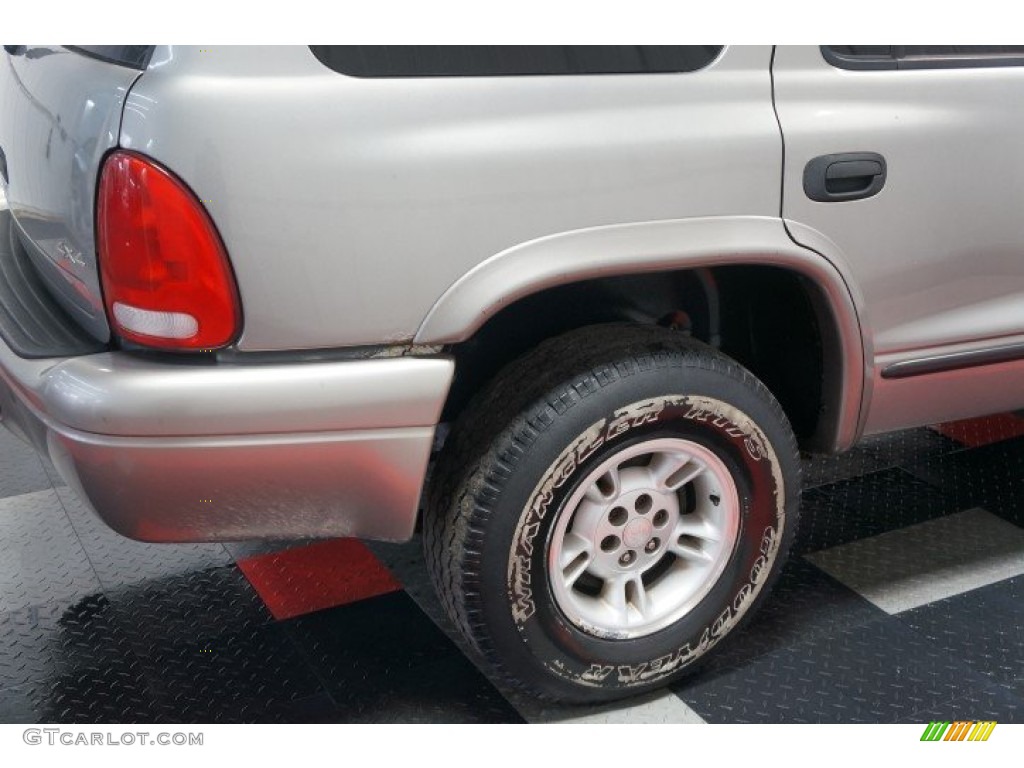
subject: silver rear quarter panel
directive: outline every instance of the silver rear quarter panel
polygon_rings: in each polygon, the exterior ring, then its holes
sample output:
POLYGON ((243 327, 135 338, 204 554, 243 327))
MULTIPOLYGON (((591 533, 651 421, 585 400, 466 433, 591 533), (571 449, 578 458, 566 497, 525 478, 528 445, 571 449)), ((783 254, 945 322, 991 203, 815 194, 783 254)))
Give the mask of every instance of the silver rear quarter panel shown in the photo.
POLYGON ((708 68, 692 73, 542 77, 358 79, 328 69, 305 47, 250 47, 160 48, 127 99, 121 145, 146 153, 178 173, 206 204, 223 236, 237 272, 245 313, 242 350, 295 349, 409 341, 446 290, 480 263, 525 243, 570 231, 624 223, 736 215, 779 216, 782 147, 771 101, 770 46, 729 47, 708 68))

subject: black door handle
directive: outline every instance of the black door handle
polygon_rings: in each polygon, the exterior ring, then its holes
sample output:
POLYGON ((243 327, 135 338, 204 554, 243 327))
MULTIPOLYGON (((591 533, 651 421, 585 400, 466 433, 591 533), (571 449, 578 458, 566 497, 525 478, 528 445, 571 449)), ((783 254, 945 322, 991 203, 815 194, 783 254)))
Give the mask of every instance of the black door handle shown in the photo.
POLYGON ((885 183, 887 171, 886 161, 881 154, 870 152, 853 152, 819 156, 810 161, 805 168, 803 178, 804 192, 810 199, 821 202, 837 202, 857 200, 875 195, 882 189, 885 183))

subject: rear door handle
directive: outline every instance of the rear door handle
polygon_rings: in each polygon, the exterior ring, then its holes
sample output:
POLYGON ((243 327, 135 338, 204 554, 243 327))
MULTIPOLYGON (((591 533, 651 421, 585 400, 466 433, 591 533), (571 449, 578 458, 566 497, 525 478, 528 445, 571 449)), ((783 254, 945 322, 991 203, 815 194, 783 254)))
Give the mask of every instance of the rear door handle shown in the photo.
POLYGON ((882 155, 872 152, 851 152, 819 156, 810 161, 805 168, 803 178, 804 193, 812 200, 823 202, 841 202, 862 199, 875 195, 884 187, 887 173, 886 161, 882 155))

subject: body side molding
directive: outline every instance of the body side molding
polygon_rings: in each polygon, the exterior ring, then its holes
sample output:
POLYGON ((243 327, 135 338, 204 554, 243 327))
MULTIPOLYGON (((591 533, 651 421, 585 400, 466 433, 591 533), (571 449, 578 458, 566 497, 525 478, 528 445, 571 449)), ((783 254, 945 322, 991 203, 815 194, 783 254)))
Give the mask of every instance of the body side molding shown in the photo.
POLYGON ((956 370, 1018 361, 1024 359, 1024 343, 1013 343, 966 351, 938 354, 892 363, 880 371, 883 379, 898 379, 956 370))

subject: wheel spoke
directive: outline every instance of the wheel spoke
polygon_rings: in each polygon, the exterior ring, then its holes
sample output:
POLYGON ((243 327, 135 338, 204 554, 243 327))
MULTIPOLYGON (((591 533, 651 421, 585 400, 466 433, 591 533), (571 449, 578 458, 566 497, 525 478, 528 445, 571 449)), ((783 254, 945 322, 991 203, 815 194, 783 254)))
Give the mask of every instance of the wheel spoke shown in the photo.
POLYGON ((588 488, 585 495, 590 500, 599 503, 606 502, 618 496, 621 488, 618 467, 613 467, 609 469, 588 488))
POLYGON ((592 551, 592 546, 590 541, 586 538, 576 533, 569 532, 565 537, 559 559, 559 565, 564 570, 574 563, 582 555, 586 555, 586 561, 589 562, 592 551))
POLYGON ((629 580, 620 576, 616 578, 607 580, 604 585, 601 592, 601 596, 614 613, 617 620, 624 626, 628 623, 628 603, 626 586, 629 580))
POLYGON ((592 545, 589 539, 576 533, 571 532, 566 535, 559 558, 559 565, 562 570, 562 576, 566 588, 571 589, 580 576, 586 571, 590 564, 592 557, 592 545))
POLYGON ((627 601, 632 604, 637 611, 642 617, 646 617, 650 604, 650 599, 645 586, 640 575, 638 573, 626 583, 626 589, 627 601))
POLYGON ((683 535, 715 543, 718 543, 721 539, 721 532, 714 526, 710 524, 703 518, 698 515, 688 515, 680 519, 675 528, 673 536, 677 539, 683 535))
POLYGON ((651 608, 651 599, 639 573, 623 574, 606 581, 601 593, 601 597, 612 611, 617 619, 624 626, 630 623, 630 605, 642 620, 646 617, 651 608))
POLYGON ((704 465, 686 454, 662 452, 654 455, 648 466, 654 485, 661 490, 676 491, 683 487, 705 471, 704 465))
POLYGON ((571 589, 580 576, 585 572, 590 563, 590 557, 589 553, 581 553, 576 559, 564 568, 562 572, 566 587, 571 589))
POLYGON ((677 536, 669 546, 669 550, 678 557, 688 562, 705 563, 712 561, 713 557, 710 553, 706 552, 699 546, 688 542, 680 543, 677 536))

